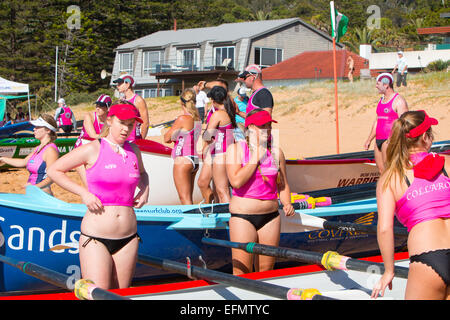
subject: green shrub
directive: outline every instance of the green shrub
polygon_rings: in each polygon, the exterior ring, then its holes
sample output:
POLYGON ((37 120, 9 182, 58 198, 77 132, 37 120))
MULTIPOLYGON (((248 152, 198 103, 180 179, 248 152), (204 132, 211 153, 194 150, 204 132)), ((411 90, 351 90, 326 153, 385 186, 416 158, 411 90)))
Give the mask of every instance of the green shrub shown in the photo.
POLYGON ((441 59, 434 61, 429 63, 426 68, 425 70, 426 72, 441 71, 446 70, 450 64, 450 60, 444 61, 441 59))

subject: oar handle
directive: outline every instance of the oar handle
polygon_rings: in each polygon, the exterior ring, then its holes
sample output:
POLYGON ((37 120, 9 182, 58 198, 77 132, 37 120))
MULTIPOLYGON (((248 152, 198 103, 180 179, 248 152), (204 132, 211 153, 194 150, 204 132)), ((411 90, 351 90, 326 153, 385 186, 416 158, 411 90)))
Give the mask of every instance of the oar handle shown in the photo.
MULTIPOLYGON (((72 281, 67 275, 30 262, 20 261, 10 257, 0 255, 0 261, 14 267, 27 274, 31 276, 44 281, 58 287, 71 291, 74 289, 68 284, 72 281)), ((96 300, 129 300, 129 299, 103 289, 94 286, 89 289, 91 294, 89 297, 96 300)))

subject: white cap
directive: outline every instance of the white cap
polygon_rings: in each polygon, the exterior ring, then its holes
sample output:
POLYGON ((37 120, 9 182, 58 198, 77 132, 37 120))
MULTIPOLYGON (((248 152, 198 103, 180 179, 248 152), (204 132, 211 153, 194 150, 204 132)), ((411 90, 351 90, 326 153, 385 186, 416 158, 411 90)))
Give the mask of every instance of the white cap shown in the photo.
POLYGON ((398 51, 397 54, 399 54, 404 55, 403 51, 398 51))
POLYGON ((61 99, 58 99, 57 103, 60 104, 65 104, 65 99, 63 98, 59 98, 61 99))
POLYGON ((378 75, 376 79, 377 82, 380 81, 386 84, 392 84, 394 83, 394 79, 392 75, 389 73, 382 73, 378 75))
POLYGON ((58 131, 57 130, 57 129, 47 122, 41 117, 40 117, 36 120, 34 120, 30 121, 31 124, 36 127, 45 127, 49 129, 54 132, 58 131))

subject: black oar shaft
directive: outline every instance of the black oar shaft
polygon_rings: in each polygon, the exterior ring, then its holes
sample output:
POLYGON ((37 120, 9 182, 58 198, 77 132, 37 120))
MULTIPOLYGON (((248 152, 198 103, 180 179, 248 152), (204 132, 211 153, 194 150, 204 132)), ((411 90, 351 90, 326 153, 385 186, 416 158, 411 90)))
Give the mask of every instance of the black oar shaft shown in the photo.
MULTIPOLYGON (((213 270, 205 269, 191 265, 190 272, 193 277, 202 279, 235 287, 260 293, 281 299, 286 299, 289 288, 284 287, 271 284, 243 278, 213 270)), ((139 263, 156 267, 161 269, 173 271, 181 274, 188 275, 189 269, 185 264, 170 260, 153 257, 145 255, 139 255, 138 259, 139 263)))
MULTIPOLYGON (((186 275, 190 273, 193 277, 210 281, 255 292, 280 299, 286 299, 288 292, 291 289, 285 287, 259 281, 244 278, 225 273, 193 266, 188 267, 186 264, 174 261, 140 254, 138 257, 138 262, 142 264, 147 265, 165 270, 171 271, 186 275)), ((319 295, 315 295, 313 299, 330 299, 319 295)))
MULTIPOLYGON (((73 289, 69 284, 71 283, 71 279, 67 275, 58 272, 33 263, 29 262, 20 261, 10 257, 0 255, 0 262, 2 262, 12 266, 31 276, 61 288, 72 291, 73 289)), ((129 300, 129 299, 118 295, 103 289, 97 287, 92 290, 91 295, 94 300, 129 300)))
MULTIPOLYGON (((250 253, 290 259, 304 263, 317 264, 324 265, 324 267, 328 268, 327 263, 323 263, 324 254, 309 251, 287 248, 271 246, 254 243, 242 243, 210 238, 203 238, 201 242, 207 244, 240 249, 250 253)), ((376 263, 372 262, 359 260, 339 255, 336 259, 343 259, 345 262, 345 269, 372 273, 374 270, 383 273, 384 271, 384 265, 380 263, 376 263)), ((395 266, 395 276, 402 278, 407 278, 409 268, 395 266)))

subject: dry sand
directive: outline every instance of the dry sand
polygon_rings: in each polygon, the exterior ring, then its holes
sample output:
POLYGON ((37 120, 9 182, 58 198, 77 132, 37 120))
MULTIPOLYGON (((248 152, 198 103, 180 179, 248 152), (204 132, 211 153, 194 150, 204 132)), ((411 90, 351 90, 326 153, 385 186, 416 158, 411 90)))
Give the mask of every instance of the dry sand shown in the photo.
MULTIPOLYGON (((272 89, 275 104, 273 116, 278 122, 273 128, 279 130, 280 142, 287 158, 297 158, 333 154, 337 152, 334 90, 334 84, 330 82, 324 82, 292 88, 280 88, 272 89)), ((361 151, 375 117, 376 106, 380 96, 377 94, 374 81, 359 81, 352 83, 339 83, 338 94, 339 110, 339 147, 341 153, 361 151)), ((405 98, 411 110, 425 109, 429 115, 438 119, 439 123, 435 131, 436 141, 450 139, 450 74, 443 73, 412 76, 409 80, 408 86, 394 89, 405 98)), ((151 124, 156 124, 171 120, 180 114, 179 100, 175 97, 147 99, 151 124)), ((1 173, 0 192, 24 193, 24 187, 28 174, 25 169, 13 169, 1 173)), ((79 202, 80 198, 67 192, 56 186, 51 187, 56 197, 70 202, 79 202)), ((91 104, 84 104, 73 108, 77 119, 82 119, 84 114, 93 110, 91 104)), ((148 138, 162 143, 162 136, 148 138)), ((71 171, 70 176, 79 181, 77 174, 71 171)))

